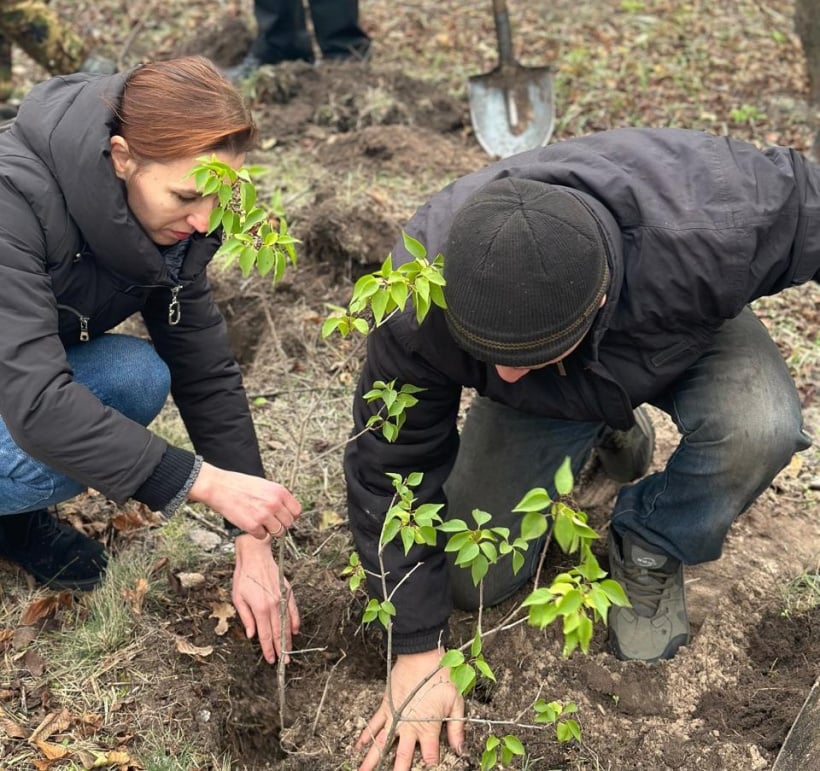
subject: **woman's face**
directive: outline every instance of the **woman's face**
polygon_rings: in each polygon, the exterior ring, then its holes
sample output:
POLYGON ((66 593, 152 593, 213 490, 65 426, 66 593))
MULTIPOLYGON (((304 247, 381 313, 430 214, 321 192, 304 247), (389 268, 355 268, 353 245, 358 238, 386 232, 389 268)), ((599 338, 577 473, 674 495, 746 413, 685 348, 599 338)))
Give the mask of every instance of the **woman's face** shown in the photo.
MULTIPOLYGON (((159 245, 170 245, 186 238, 194 232, 207 232, 209 215, 217 202, 214 195, 204 197, 197 192, 194 180, 189 175, 193 168, 198 165, 197 156, 166 163, 137 161, 131 153, 125 140, 120 136, 113 136, 111 140, 112 162, 116 176, 125 182, 128 207, 153 242, 159 245)), ((234 155, 218 152, 216 158, 235 169, 244 164, 244 155, 234 155)))

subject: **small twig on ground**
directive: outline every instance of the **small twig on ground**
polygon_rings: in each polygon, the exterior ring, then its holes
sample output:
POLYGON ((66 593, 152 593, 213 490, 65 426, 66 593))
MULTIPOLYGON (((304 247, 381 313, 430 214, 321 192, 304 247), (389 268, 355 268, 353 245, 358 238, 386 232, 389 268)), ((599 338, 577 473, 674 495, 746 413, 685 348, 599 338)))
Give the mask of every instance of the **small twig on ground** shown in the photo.
POLYGON ((326 680, 320 700, 312 726, 311 733, 312 735, 316 735, 317 731, 317 724, 324 704, 331 679, 336 668, 346 657, 346 653, 343 649, 341 652, 341 657, 333 664, 326 680))

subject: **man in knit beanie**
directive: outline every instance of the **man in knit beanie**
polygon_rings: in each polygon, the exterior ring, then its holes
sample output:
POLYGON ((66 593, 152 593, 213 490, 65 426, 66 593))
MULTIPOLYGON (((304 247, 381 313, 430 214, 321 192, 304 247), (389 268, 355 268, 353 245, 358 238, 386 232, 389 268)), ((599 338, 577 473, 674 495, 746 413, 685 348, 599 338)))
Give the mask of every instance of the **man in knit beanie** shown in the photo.
MULTIPOLYGON (((345 454, 350 524, 372 594, 382 599, 382 573, 393 605, 391 697, 399 705, 437 666, 446 646, 449 615, 454 605, 467 611, 502 601, 528 582, 537 567, 542 543, 531 544, 522 570, 514 572, 508 557, 489 568, 480 597, 469 572, 457 567, 439 544, 414 546, 406 556, 400 542, 378 547, 384 519, 395 494, 389 474, 424 473, 413 506, 443 502, 442 517, 468 519, 473 508, 491 513, 492 523, 518 534, 520 517, 511 510, 533 487, 545 487, 554 495, 553 475, 567 457, 575 477, 591 458, 620 485, 608 529, 609 572, 624 588, 632 605, 609 609, 609 649, 619 659, 651 662, 671 658, 690 638, 683 583, 684 566, 718 559, 731 524, 810 441, 804 432, 799 395, 775 344, 747 304, 755 299, 820 277, 820 169, 786 147, 760 150, 740 141, 677 129, 622 129, 562 142, 505 159, 455 181, 422 206, 404 229, 433 255, 443 254, 446 310, 434 305, 420 324, 410 307, 372 332, 354 404, 354 437, 345 454), (364 398, 376 380, 421 388, 394 442, 365 427, 380 405, 364 398), (646 404, 668 413, 682 437, 669 460, 652 468, 654 433, 646 404), (475 391, 461 432, 457 420, 464 388, 475 391)), ((397 729, 404 747, 418 745, 427 764, 438 762, 441 721, 447 719, 448 743, 457 751, 464 739, 463 700, 442 669, 436 687, 418 690, 409 708, 419 720, 404 720, 397 729)), ((358 740, 369 749, 359 771, 372 771, 392 715, 387 697, 358 740)), ((412 259, 401 242, 393 252, 393 265, 412 259)))

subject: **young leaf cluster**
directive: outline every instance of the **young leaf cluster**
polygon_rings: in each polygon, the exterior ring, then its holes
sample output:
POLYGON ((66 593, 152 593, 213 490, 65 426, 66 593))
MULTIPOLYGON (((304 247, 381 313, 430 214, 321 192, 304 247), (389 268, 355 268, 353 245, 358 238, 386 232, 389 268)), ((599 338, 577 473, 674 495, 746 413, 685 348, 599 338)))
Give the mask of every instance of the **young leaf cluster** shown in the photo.
MULTIPOLYGON (((573 568, 556 576, 549 586, 536 589, 521 604, 528 609, 528 622, 541 630, 558 619, 562 619, 564 640, 563 656, 568 656, 579 646, 583 653, 588 653, 595 622, 605 622, 610 605, 627 606, 629 602, 621 585, 606 577, 591 549, 591 543, 599 537, 588 525, 586 513, 575 510, 561 501, 553 501, 545 488, 535 488, 527 493, 513 511, 523 512, 525 521, 533 516, 551 520, 555 539, 566 554, 579 553, 580 563, 573 568)), ((555 476, 555 487, 559 495, 566 495, 572 490, 573 482, 569 462, 567 458, 555 476)))
POLYGON ((410 384, 404 384, 397 391, 395 379, 389 382, 378 380, 373 383, 371 389, 362 396, 368 404, 377 401, 383 402, 383 408, 376 414, 371 416, 366 423, 367 428, 380 428, 384 437, 390 442, 394 442, 406 419, 406 410, 418 403, 418 399, 413 395, 426 390, 410 384))
POLYGON ((223 241, 215 256, 225 258, 226 267, 237 261, 244 276, 248 276, 255 267, 261 276, 271 275, 274 281, 281 279, 288 263, 296 264, 295 244, 299 241, 291 236, 279 199, 263 207, 258 204, 256 188, 251 178, 252 168, 243 167, 235 169, 213 157, 198 159, 199 163, 191 172, 198 192, 205 196, 215 196, 216 203, 209 217, 208 234, 222 226, 223 241))
POLYGON ((371 328, 367 315, 368 310, 375 326, 379 326, 394 313, 403 311, 409 299, 415 310, 417 322, 421 323, 433 305, 446 308, 443 290, 445 283, 443 275, 443 256, 439 253, 432 263, 428 261, 426 247, 403 231, 402 235, 404 246, 414 259, 393 269, 392 255, 388 255, 379 270, 362 276, 355 284, 348 307, 329 306, 333 312, 325 321, 322 328, 324 338, 336 331, 345 338, 354 331, 364 335, 368 334, 371 328))

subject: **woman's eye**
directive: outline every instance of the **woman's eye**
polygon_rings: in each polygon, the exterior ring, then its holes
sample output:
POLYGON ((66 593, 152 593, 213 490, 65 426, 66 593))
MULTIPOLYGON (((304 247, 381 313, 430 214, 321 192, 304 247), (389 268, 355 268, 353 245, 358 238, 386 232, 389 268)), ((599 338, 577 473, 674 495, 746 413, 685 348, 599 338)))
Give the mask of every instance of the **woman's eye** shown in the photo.
POLYGON ((194 195, 188 196, 190 195, 185 195, 177 193, 176 196, 178 200, 185 203, 192 202, 197 200, 198 196, 194 195))

